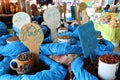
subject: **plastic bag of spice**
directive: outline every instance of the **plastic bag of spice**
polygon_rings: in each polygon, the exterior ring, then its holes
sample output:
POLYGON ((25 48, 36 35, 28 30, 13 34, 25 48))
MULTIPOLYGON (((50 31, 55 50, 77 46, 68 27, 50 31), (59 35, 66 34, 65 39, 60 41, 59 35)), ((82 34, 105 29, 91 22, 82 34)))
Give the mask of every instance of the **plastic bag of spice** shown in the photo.
POLYGON ((96 76, 95 78, 95 76, 91 74, 83 68, 84 63, 83 59, 85 58, 83 57, 79 57, 75 59, 71 64, 71 68, 75 76, 74 75, 75 79, 76 80, 98 80, 96 76))

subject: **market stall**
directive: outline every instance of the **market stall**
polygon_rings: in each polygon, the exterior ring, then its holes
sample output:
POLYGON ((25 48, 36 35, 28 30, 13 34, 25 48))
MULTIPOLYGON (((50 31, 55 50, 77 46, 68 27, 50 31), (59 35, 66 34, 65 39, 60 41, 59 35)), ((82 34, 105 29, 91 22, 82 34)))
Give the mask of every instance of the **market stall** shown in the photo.
MULTIPOLYGON (((60 28, 56 27, 60 24, 62 25, 60 21, 60 11, 55 8, 52 7, 45 10, 42 18, 44 18, 44 23, 36 23, 39 22, 39 17, 41 20, 41 16, 33 16, 31 20, 31 18, 28 14, 24 12, 20 12, 16 13, 13 17, 13 24, 12 28, 14 32, 11 34, 2 34, 0 38, 0 55, 4 57, 5 58, 1 58, 0 65, 0 79, 4 79, 7 80, 11 79, 22 80, 34 80, 32 79, 39 80, 72 80, 76 78, 78 80, 84 79, 86 80, 90 79, 91 80, 97 80, 97 77, 92 75, 83 68, 83 59, 85 59, 89 57, 90 56, 91 57, 91 61, 96 60, 96 55, 102 55, 107 53, 105 52, 113 52, 114 48, 113 44, 109 41, 103 38, 99 40, 97 40, 97 35, 101 33, 101 32, 95 30, 95 23, 91 21, 85 20, 83 24, 77 24, 75 23, 69 24, 65 21, 66 16, 64 14, 64 24, 68 24, 66 26, 60 26, 60 28), (23 53, 34 55, 35 56, 26 56, 23 53), (16 62, 18 66, 15 66, 17 65, 12 62, 14 61, 16 62), (16 68, 14 70, 11 66, 11 65, 16 68), (10 38, 15 38, 15 40, 11 40, 10 38), (32 20, 34 20, 37 22, 32 22, 32 20), (30 62, 26 63, 28 59, 28 62, 30 59, 30 62), (23 63, 19 63, 19 61, 22 62, 23 60, 23 63), (24 55, 21 57, 22 53, 24 55), (25 72, 23 72, 27 70, 29 71, 25 72)), ((82 11, 87 8, 83 6, 82 10, 80 8, 81 13, 82 11)), ((84 17, 83 20, 85 19, 84 17)), ((7 31, 3 32, 4 33, 7 31)))

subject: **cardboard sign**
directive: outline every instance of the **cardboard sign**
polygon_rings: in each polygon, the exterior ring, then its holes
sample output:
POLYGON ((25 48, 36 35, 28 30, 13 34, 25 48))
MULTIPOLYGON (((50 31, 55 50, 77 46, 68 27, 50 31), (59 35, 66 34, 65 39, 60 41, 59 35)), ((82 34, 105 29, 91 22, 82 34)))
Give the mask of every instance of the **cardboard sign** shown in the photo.
POLYGON ((96 56, 95 50, 98 45, 97 39, 96 36, 97 32, 95 31, 93 22, 91 21, 87 23, 82 25, 78 28, 78 32, 81 44, 81 45, 85 59, 86 58, 90 56, 91 60, 91 61, 95 60, 96 56))
POLYGON ((57 28, 56 30, 57 27, 60 23, 60 13, 58 9, 51 7, 46 10, 45 11, 43 15, 44 20, 50 29, 51 30, 53 42, 57 42, 58 41, 57 38, 57 28))
POLYGON ((31 18, 30 17, 27 13, 23 12, 19 12, 15 14, 14 15, 12 19, 12 21, 14 25, 15 26, 20 30, 22 26, 26 24, 31 22, 31 18))
POLYGON ((42 42, 43 42, 44 36, 43 32, 39 25, 38 25, 34 23, 29 23, 25 25, 21 28, 21 29, 19 33, 19 38, 29 49, 32 54, 34 54, 35 58, 35 63, 38 64, 39 62, 39 47, 42 42))
POLYGON ((26 2, 26 14, 27 12, 32 19, 32 13, 30 3, 30 1, 28 0, 26 2))

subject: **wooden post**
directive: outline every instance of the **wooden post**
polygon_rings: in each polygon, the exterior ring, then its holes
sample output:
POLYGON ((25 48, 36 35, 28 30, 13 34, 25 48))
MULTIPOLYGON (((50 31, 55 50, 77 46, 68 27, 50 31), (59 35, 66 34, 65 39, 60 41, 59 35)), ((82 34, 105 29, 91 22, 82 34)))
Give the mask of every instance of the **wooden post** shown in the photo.
POLYGON ((78 23, 80 26, 81 20, 79 19, 80 17, 80 13, 82 17, 82 24, 83 24, 89 21, 88 16, 86 10, 87 6, 86 3, 82 2, 79 4, 78 11, 78 15, 77 13, 78 17, 78 23))
POLYGON ((26 12, 26 8, 25 7, 26 5, 25 4, 26 0, 19 0, 20 9, 22 12, 26 12))
POLYGON ((89 21, 87 11, 86 13, 86 9, 82 11, 82 24, 83 24, 89 21))
POLYGON ((30 5, 30 1, 28 0, 26 0, 26 4, 25 2, 26 8, 26 14, 27 12, 32 19, 32 14, 30 5))
POLYGON ((78 5, 77 12, 77 19, 79 26, 81 24, 81 20, 80 19, 81 15, 80 12, 81 14, 80 7, 78 5))
POLYGON ((66 2, 63 3, 63 7, 64 17, 64 22, 66 22, 66 11, 67 7, 66 2))

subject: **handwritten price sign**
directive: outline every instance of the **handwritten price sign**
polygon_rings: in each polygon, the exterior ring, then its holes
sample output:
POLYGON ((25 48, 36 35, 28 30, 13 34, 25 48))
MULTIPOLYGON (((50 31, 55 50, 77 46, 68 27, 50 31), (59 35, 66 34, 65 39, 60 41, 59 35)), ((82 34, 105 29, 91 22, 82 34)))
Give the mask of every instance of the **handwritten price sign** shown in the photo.
POLYGON ((43 33, 41 29, 37 29, 32 23, 32 25, 28 25, 30 26, 26 28, 21 31, 22 35, 22 41, 26 41, 29 40, 30 37, 34 37, 33 38, 35 42, 35 43, 39 43, 43 41, 43 33))
MULTIPOLYGON (((57 24, 58 25, 60 22, 59 23, 60 19, 60 12, 55 8, 49 8, 44 12, 44 16, 43 16, 46 23, 49 24, 57 24), (57 23, 54 22, 58 21, 57 22, 57 23)), ((54 26, 51 26, 51 28, 54 28, 54 26)), ((56 27, 57 27, 58 26, 56 26, 56 27)))
POLYGON ((49 8, 46 10, 45 11, 43 15, 44 20, 47 24, 50 29, 52 34, 52 38, 53 42, 57 42, 57 30, 56 29, 57 27, 60 23, 60 13, 58 9, 56 8, 52 8, 54 7, 50 8, 49 8))
POLYGON ((36 66, 39 62, 39 48, 41 43, 43 42, 44 36, 43 32, 39 25, 38 25, 34 23, 29 23, 25 25, 21 28, 21 29, 19 33, 19 39, 28 47, 30 51, 35 57, 36 66))

